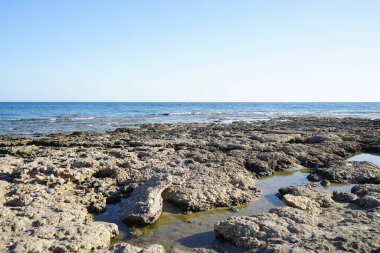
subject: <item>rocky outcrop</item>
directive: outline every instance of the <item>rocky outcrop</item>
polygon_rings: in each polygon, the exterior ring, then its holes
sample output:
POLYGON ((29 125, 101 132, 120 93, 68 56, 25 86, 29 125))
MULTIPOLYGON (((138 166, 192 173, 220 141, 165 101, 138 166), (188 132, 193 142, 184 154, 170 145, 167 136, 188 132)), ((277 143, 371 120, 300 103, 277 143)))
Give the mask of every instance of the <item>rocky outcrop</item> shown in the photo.
MULTIPOLYGON (((337 181, 376 183, 378 169, 367 165, 351 166, 349 174, 345 175, 346 163, 342 163, 344 169, 336 167, 324 175, 325 169, 344 160, 358 151, 376 151, 380 148, 379 120, 316 118, 283 118, 259 122, 235 122, 228 124, 211 123, 177 124, 149 124, 102 133, 77 132, 69 134, 58 133, 46 135, 42 134, 29 138, 15 138, 0 136, 0 253, 14 250, 47 252, 52 245, 58 245, 57 251, 74 251, 78 249, 82 252, 96 251, 107 248, 116 231, 114 226, 92 221, 90 213, 104 212, 107 204, 119 202, 123 198, 128 198, 132 192, 157 174, 172 174, 172 184, 163 194, 163 198, 184 210, 197 211, 242 204, 253 202, 261 192, 255 185, 255 179, 272 174, 276 171, 298 170, 302 165, 316 171, 312 180, 330 180, 329 175, 337 181), (90 236, 94 244, 90 247, 88 243, 90 236)), ((368 184, 368 188, 357 188, 352 195, 335 194, 334 199, 342 203, 348 203, 359 208, 358 219, 353 216, 354 209, 339 209, 340 203, 331 202, 331 195, 313 195, 314 187, 308 193, 300 194, 294 190, 284 193, 284 201, 293 206, 292 212, 301 212, 312 220, 321 219, 317 226, 330 223, 322 218, 331 209, 331 217, 337 212, 336 220, 343 220, 341 210, 348 210, 348 219, 357 220, 350 229, 362 230, 370 213, 374 213, 378 205, 375 187, 368 184), (317 215, 310 211, 316 202, 323 213, 317 215)), ((375 245, 360 235, 357 241, 362 244, 375 245)), ((350 239, 343 241, 337 237, 336 242, 345 248, 350 239)), ((321 246, 320 251, 337 248, 327 243, 326 249, 321 246)), ((286 247, 296 245, 285 243, 282 247, 286 252, 286 247)), ((357 249, 367 249, 359 244, 357 249)), ((338 231, 332 230, 331 234, 336 235, 338 231)), ((277 212, 270 214, 278 218, 277 212)), ((316 250, 314 242, 310 248, 316 250)), ((275 247, 270 242, 268 247, 275 247)))
POLYGON ((316 203, 321 207, 325 208, 330 207, 334 207, 335 203, 332 198, 332 194, 329 192, 318 189, 317 185, 315 184, 309 184, 305 185, 297 185, 281 188, 279 190, 279 197, 282 198, 288 194, 290 194, 296 196, 302 196, 316 203))
POLYGON ((72 222, 72 223, 64 225, 60 225, 56 227, 52 227, 36 228, 32 236, 27 236, 19 238, 7 249, 11 252, 29 252, 31 248, 36 252, 87 252, 99 250, 108 246, 111 238, 115 237, 118 233, 118 229, 115 224, 99 222, 94 222, 90 224, 84 224, 72 222), (60 238, 65 238, 65 240, 60 240, 60 238))
POLYGON ((333 197, 334 201, 344 203, 350 203, 355 202, 358 198, 358 196, 352 193, 346 192, 340 192, 334 191, 333 193, 333 197))
MULTIPOLYGON (((379 208, 374 208, 370 212, 353 204, 349 205, 336 204, 329 207, 320 208, 320 212, 310 211, 315 209, 317 204, 317 199, 312 199, 316 196, 322 196, 326 193, 320 193, 319 188, 313 188, 308 187, 296 187, 289 190, 283 197, 286 203, 293 207, 274 208, 267 213, 258 214, 253 216, 232 217, 226 220, 218 222, 215 226, 215 232, 218 236, 228 240, 250 252, 375 252, 380 246, 380 222, 379 218, 380 212, 379 208), (316 191, 311 198, 302 195, 312 190, 316 191), (294 195, 290 193, 299 194, 294 195)), ((367 195, 378 191, 377 190, 367 186, 366 189, 360 188, 352 191, 367 195)), ((324 203, 324 201, 318 203, 324 203)))
POLYGON ((117 225, 103 222, 93 222, 86 209, 78 200, 77 196, 72 196, 67 194, 70 190, 70 186, 58 186, 53 194, 46 191, 46 186, 38 184, 18 184, 15 190, 15 185, 11 184, 9 188, 14 189, 7 193, 5 205, 0 207, 0 252, 88 252, 107 247, 111 239, 119 233, 117 225))
POLYGON ((380 207, 380 185, 378 184, 372 184, 374 185, 368 184, 364 184, 366 185, 357 185, 352 188, 352 193, 356 194, 357 195, 359 199, 356 201, 359 206, 367 208, 373 208, 380 207))
POLYGON ((316 174, 323 178, 335 183, 355 183, 364 184, 362 183, 379 184, 380 182, 380 168, 373 164, 369 162, 358 162, 339 162, 332 164, 328 167, 316 168, 312 172, 316 174))
POLYGON ((340 141, 342 140, 338 135, 330 133, 325 133, 327 134, 320 134, 309 136, 304 139, 304 142, 313 144, 332 141, 340 141))
POLYGON ((311 236, 310 231, 316 222, 312 215, 299 209, 289 207, 281 208, 272 209, 269 213, 265 213, 251 216, 232 217, 224 221, 221 221, 215 224, 215 232, 218 236, 231 241, 238 246, 248 249, 262 249, 267 247, 272 241, 281 240, 279 243, 286 243, 286 241, 281 238, 285 238, 290 241, 300 242, 307 237, 311 236))
POLYGON ((315 201, 307 197, 303 196, 295 196, 291 194, 287 194, 282 197, 285 204, 289 206, 303 210, 313 215, 319 215, 322 211, 320 205, 315 201))
POLYGON ((154 176, 147 181, 142 185, 134 190, 131 195, 123 205, 121 210, 120 217, 123 221, 129 224, 147 224, 154 223, 158 219, 161 214, 163 205, 163 200, 161 195, 163 191, 169 187, 172 183, 172 176, 169 174, 160 174, 154 176))
POLYGON ((237 171, 234 167, 226 168, 218 168, 202 167, 190 172, 183 178, 183 182, 170 188, 164 195, 164 199, 175 204, 184 210, 193 211, 202 211, 210 209, 214 207, 224 207, 245 204, 255 200, 260 195, 260 190, 255 186, 255 182, 251 175, 246 171, 237 171))
POLYGON ((252 154, 245 159, 245 165, 246 169, 253 172, 257 175, 261 177, 262 176, 268 176, 273 175, 274 171, 295 170, 300 168, 299 162, 294 157, 287 155, 282 152, 258 152, 260 153, 252 154))

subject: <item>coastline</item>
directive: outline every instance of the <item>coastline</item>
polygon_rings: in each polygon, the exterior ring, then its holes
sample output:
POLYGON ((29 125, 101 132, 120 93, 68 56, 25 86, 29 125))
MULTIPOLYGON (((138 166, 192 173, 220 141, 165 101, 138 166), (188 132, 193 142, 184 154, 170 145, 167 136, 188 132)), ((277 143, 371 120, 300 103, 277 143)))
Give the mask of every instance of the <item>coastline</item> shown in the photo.
MULTIPOLYGON (((103 133, 75 132, 68 134, 57 133, 42 135, 37 138, 15 138, 0 135, 0 223, 2 227, 0 242, 2 252, 25 252, 33 250, 40 252, 88 252, 96 250, 112 252, 118 249, 131 247, 129 252, 140 252, 137 247, 127 245, 128 241, 110 246, 111 239, 117 237, 119 230, 115 224, 93 221, 90 214, 103 212, 108 204, 115 204, 128 197, 156 174, 169 174, 173 177, 162 195, 164 201, 169 202, 187 214, 254 203, 262 193, 256 183, 257 179, 273 175, 277 171, 297 171, 304 167, 310 170, 311 181, 325 181, 333 183, 351 183, 356 185, 352 193, 334 195, 312 186, 293 186, 278 190, 286 205, 253 217, 235 217, 216 222, 215 233, 232 244, 227 244, 235 250, 267 250, 288 252, 295 247, 305 252, 319 250, 346 251, 370 251, 380 248, 380 224, 378 219, 380 200, 380 169, 369 162, 345 162, 347 158, 358 152, 380 153, 380 120, 353 118, 334 118, 296 117, 263 121, 223 123, 144 124, 136 128, 121 128, 103 133), (353 223, 339 224, 333 223, 346 217, 354 219, 353 223), (371 230, 366 229, 365 224, 371 224, 371 230), (256 227, 267 227, 258 232, 256 227), (293 226, 292 232, 284 228, 293 226)), ((192 249, 188 251, 207 252, 218 252, 218 248, 206 249, 192 249)), ((154 244, 149 250, 161 252, 165 249, 154 244)), ((175 248, 165 250, 175 252, 175 248)))
POLYGON ((380 119, 380 103, 310 103, 305 102, 300 103, 189 103, 174 102, 176 103, 0 103, 0 135, 3 134, 15 136, 19 135, 28 137, 34 134, 61 133, 70 133, 76 131, 88 131, 101 133, 107 131, 113 131, 117 128, 128 127, 133 127, 145 124, 163 123, 167 124, 188 123, 230 123, 234 121, 246 121, 250 122, 282 118, 303 117, 316 117, 321 118, 328 117, 345 118, 349 117, 358 118, 380 119))

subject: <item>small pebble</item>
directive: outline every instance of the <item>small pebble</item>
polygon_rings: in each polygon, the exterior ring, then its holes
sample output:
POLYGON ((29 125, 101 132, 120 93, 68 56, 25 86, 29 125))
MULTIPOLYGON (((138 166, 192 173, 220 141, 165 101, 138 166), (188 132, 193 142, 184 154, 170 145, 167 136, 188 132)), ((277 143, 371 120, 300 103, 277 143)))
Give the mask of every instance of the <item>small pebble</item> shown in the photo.
POLYGON ((46 191, 51 194, 54 193, 54 189, 52 188, 47 188, 46 191))
POLYGON ((326 180, 321 181, 321 185, 324 186, 329 186, 331 184, 330 181, 329 181, 325 179, 326 180))
POLYGON ((65 182, 66 181, 62 178, 59 178, 58 181, 59 184, 63 185, 65 182))
POLYGON ((307 177, 308 180, 312 182, 316 182, 320 180, 320 177, 318 175, 314 174, 309 174, 307 177))

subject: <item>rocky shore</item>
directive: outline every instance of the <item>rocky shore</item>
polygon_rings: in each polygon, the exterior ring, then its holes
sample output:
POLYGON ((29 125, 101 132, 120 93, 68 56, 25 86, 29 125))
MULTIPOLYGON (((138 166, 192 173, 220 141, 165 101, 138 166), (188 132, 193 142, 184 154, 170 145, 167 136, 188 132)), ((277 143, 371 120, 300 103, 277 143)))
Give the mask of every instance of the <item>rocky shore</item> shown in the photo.
MULTIPOLYGON (((211 123, 183 124, 154 124, 142 125, 136 128, 120 128, 112 132, 100 133, 76 132, 69 134, 40 135, 28 138, 0 136, 0 252, 164 252, 164 248, 159 245, 140 247, 130 245, 126 242, 111 245, 111 240, 120 233, 116 224, 93 221, 91 214, 104 211, 107 204, 120 202, 121 198, 126 198, 126 205, 122 207, 121 218, 127 222, 144 224, 153 222, 161 215, 163 201, 170 202, 186 212, 194 212, 253 203, 260 195, 260 190, 255 184, 256 179, 271 175, 276 171, 291 171, 307 168, 310 172, 308 179, 313 182, 336 183, 355 183, 351 193, 329 193, 311 185, 294 186, 279 189, 279 196, 287 206, 273 209, 269 212, 251 216, 233 217, 215 224, 215 233, 221 238, 234 244, 243 252, 317 252, 375 252, 380 249, 380 169, 370 162, 345 162, 347 158, 358 152, 380 152, 380 121, 363 119, 305 118, 283 118, 258 122, 235 122, 228 124, 211 123)), ((193 249, 198 252, 213 252, 219 249, 193 249)))

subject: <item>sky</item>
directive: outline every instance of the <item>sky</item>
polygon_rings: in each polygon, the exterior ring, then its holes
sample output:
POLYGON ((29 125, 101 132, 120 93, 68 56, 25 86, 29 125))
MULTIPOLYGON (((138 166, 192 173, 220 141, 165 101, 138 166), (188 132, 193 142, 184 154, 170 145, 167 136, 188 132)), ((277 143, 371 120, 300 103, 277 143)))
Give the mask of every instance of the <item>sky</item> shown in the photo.
POLYGON ((380 102, 380 0, 320 0, 316 1, 294 0, 138 0, 68 0, 62 1, 40 0, 0 0, 0 101, 186 101, 243 101, 247 102, 306 101, 371 101, 380 102))

